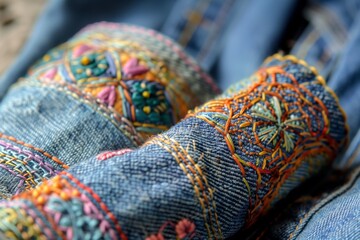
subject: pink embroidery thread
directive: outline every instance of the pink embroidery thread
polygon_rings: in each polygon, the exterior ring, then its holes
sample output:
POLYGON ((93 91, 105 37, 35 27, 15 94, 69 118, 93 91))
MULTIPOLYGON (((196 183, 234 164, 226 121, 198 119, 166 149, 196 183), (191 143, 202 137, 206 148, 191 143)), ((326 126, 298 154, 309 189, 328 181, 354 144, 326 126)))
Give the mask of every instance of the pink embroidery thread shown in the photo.
POLYGON ((73 52, 73 57, 78 57, 82 55, 83 53, 88 51, 92 49, 90 46, 86 45, 81 45, 77 47, 76 47, 73 52))
POLYGON ((130 60, 126 62, 123 69, 125 74, 131 77, 137 75, 145 73, 150 70, 147 67, 139 65, 138 61, 139 60, 135 58, 131 58, 130 60))
POLYGON ((53 79, 57 72, 57 68, 55 68, 57 67, 53 68, 47 71, 43 76, 44 78, 49 79, 53 79))
POLYGON ((133 151, 134 150, 130 149, 124 148, 126 149, 122 149, 114 151, 108 151, 101 153, 98 155, 97 154, 97 159, 101 161, 102 161, 106 160, 115 156, 120 156, 126 153, 133 151))
POLYGON ((116 94, 115 87, 113 86, 107 86, 109 87, 105 87, 97 96, 100 100, 101 102, 106 103, 109 107, 113 107, 115 103, 116 98, 116 94))

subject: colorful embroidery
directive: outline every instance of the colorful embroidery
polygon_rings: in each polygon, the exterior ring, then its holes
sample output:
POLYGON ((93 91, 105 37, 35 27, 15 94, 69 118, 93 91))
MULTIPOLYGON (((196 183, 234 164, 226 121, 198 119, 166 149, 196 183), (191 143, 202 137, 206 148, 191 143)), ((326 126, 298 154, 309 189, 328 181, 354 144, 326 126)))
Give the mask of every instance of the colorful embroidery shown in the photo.
POLYGON ((115 113, 123 116, 129 120, 141 137, 146 138, 167 129, 186 115, 187 111, 210 97, 215 89, 213 85, 209 88, 208 84, 203 81, 211 81, 191 59, 187 58, 181 50, 172 42, 154 32, 124 25, 100 24, 92 27, 97 30, 85 30, 68 42, 48 54, 33 68, 29 72, 28 81, 40 82, 46 84, 61 84, 65 83, 73 85, 103 104, 115 113))
MULTIPOLYGON (((54 176, 58 173, 51 164, 47 163, 41 156, 36 155, 29 151, 23 150, 6 142, 0 140, 0 167, 15 177, 18 181, 17 187, 12 194, 17 194, 21 191, 30 189, 36 186, 44 180, 42 179, 48 179, 54 176)), ((7 196, 10 192, 2 193, 7 196)))
POLYGON ((180 145, 175 139, 168 137, 164 135, 158 135, 149 141, 145 143, 145 145, 156 144, 160 146, 172 155, 186 175, 193 186, 196 196, 202 209, 202 213, 205 227, 207 231, 209 238, 215 237, 215 239, 222 238, 221 228, 219 223, 218 216, 216 209, 216 205, 213 194, 214 189, 211 188, 203 171, 199 163, 203 155, 195 161, 195 158, 190 155, 188 149, 190 147, 194 148, 193 151, 196 151, 196 146, 194 141, 192 147, 190 144, 185 148, 180 145))
POLYGON ((108 210, 106 206, 101 202, 100 198, 89 189, 69 174, 66 173, 61 176, 56 176, 49 182, 45 182, 36 189, 31 192, 26 192, 15 197, 12 203, 0 203, 0 216, 4 216, 3 220, 0 224, 0 230, 8 237, 14 239, 23 234, 28 234, 34 237, 39 237, 49 239, 53 239, 55 235, 62 238, 71 239, 119 239, 127 239, 113 215, 108 210), (48 230, 44 225, 52 227, 53 231, 48 230), (37 221, 29 220, 31 219, 38 219, 37 221))
MULTIPOLYGON (((326 164, 335 157, 337 151, 344 143, 344 137, 347 131, 344 127, 345 116, 338 107, 338 102, 333 94, 325 85, 323 80, 313 68, 309 67, 302 61, 298 60, 291 56, 283 57, 277 55, 268 61, 268 67, 259 70, 254 77, 258 80, 249 85, 241 83, 250 86, 231 97, 228 92, 216 100, 207 103, 187 116, 194 117, 204 120, 222 134, 234 161, 242 175, 241 181, 249 196, 248 224, 252 223, 278 196, 289 190, 287 180, 301 182, 303 178, 288 178, 303 166, 307 168, 315 161, 321 165, 326 164), (250 172, 255 172, 257 177, 254 189, 248 178, 250 172), (328 115, 339 121, 329 122, 328 115)), ((238 90, 242 87, 233 87, 238 90)), ((255 81, 251 77, 249 81, 255 81)))
POLYGON ((164 223, 156 234, 152 234, 145 239, 146 240, 163 240, 165 239, 162 233, 168 226, 171 226, 175 231, 176 235, 176 239, 193 239, 195 236, 195 232, 196 228, 194 223, 187 219, 182 219, 175 224, 174 223, 169 221, 169 222, 164 223))

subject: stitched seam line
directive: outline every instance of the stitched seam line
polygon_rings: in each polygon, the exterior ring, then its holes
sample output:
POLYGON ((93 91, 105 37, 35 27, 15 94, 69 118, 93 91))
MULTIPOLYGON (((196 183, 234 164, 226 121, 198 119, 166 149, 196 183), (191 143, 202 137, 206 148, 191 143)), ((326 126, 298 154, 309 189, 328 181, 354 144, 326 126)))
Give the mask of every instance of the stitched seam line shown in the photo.
POLYGON ((146 143, 146 145, 151 144, 157 144, 171 154, 185 174, 188 178, 193 187, 203 211, 204 224, 207 231, 210 239, 213 233, 216 240, 220 234, 220 239, 223 239, 222 234, 216 211, 216 206, 215 202, 213 198, 213 191, 208 184, 207 180, 200 167, 198 164, 196 164, 187 151, 175 140, 165 136, 159 136, 146 143), (216 224, 218 227, 218 232, 214 229, 212 217, 211 204, 214 210, 214 215, 216 224), (206 196, 208 191, 209 196, 210 197, 206 196), (212 204, 209 203, 209 197, 212 204), (205 185, 207 189, 204 188, 204 183, 205 185), (207 217, 207 212, 210 217, 207 217), (204 204, 204 199, 206 204, 204 204))
MULTIPOLYGON (((26 86, 30 85, 41 87, 46 87, 55 89, 61 92, 63 92, 77 100, 88 105, 89 106, 98 113, 107 119, 112 123, 136 146, 141 145, 144 141, 134 128, 132 124, 125 118, 113 112, 110 113, 108 108, 105 105, 88 94, 83 93, 76 88, 75 86, 66 84, 54 83, 46 83, 37 81, 37 82, 26 83, 26 86)), ((17 86, 20 86, 20 83, 18 83, 17 86)))
POLYGON ((32 149, 41 153, 45 156, 52 160, 58 164, 65 169, 67 169, 70 167, 64 163, 58 158, 54 156, 43 150, 33 146, 30 144, 26 143, 11 136, 8 136, 2 133, 0 133, 0 138, 3 138, 13 142, 24 146, 28 148, 32 149))
POLYGON ((356 180, 360 175, 359 176, 360 171, 360 167, 358 167, 355 171, 354 175, 350 178, 348 184, 344 186, 346 187, 343 189, 341 189, 335 192, 326 198, 329 200, 324 202, 316 205, 309 210, 299 221, 296 227, 293 232, 289 235, 288 240, 293 239, 301 233, 301 232, 310 220, 314 215, 317 212, 323 207, 337 198, 341 196, 341 194, 347 192, 354 184, 356 180), (304 221, 306 221, 306 223, 302 226, 301 226, 304 221), (301 229, 299 228, 302 227, 301 229))

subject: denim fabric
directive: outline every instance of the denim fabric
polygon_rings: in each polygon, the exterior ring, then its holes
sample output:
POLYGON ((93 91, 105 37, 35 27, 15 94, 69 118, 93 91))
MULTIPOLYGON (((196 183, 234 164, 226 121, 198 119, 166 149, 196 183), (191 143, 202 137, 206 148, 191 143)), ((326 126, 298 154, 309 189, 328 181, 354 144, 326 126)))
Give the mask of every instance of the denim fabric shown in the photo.
POLYGON ((329 196, 323 199, 317 205, 316 204, 302 221, 297 229, 292 234, 293 239, 311 239, 315 238, 320 239, 358 239, 360 235, 360 224, 359 220, 360 212, 359 208, 360 200, 359 202, 360 182, 360 170, 358 167, 350 176, 350 180, 346 183, 340 189, 329 196))
POLYGON ((301 190, 299 189, 291 198, 284 201, 276 207, 272 213, 265 217, 254 227, 246 232, 238 233, 237 237, 241 236, 245 239, 339 239, 358 239, 360 226, 359 218, 360 214, 359 209, 359 183, 360 169, 358 164, 360 160, 359 149, 359 141, 357 141, 357 148, 352 155, 347 157, 347 161, 351 161, 355 164, 346 171, 330 171, 308 182, 301 190))
MULTIPOLYGON (((119 21, 138 24, 160 30, 177 41, 190 22, 190 29, 196 29, 188 43, 184 45, 188 52, 200 61, 202 65, 214 75, 223 89, 231 83, 254 72, 264 57, 278 50, 288 21, 292 18, 297 1, 278 1, 269 3, 268 1, 210 1, 205 11, 201 12, 202 1, 130 1, 80 1, 52 0, 39 20, 33 33, 15 64, 0 80, 0 97, 7 90, 9 86, 25 73, 29 66, 49 49, 66 40, 82 27, 89 23, 100 20, 119 21), (225 8, 229 8, 226 20, 222 23, 216 20, 225 8), (191 15, 192 11, 205 14, 204 21, 192 22, 198 15, 191 15), (207 44, 202 44, 202 38, 206 38, 207 44), (210 46, 204 50, 205 46, 210 46)), ((309 25, 299 39, 295 39, 295 46, 290 52, 305 59, 325 76, 329 86, 334 89, 348 117, 350 140, 349 148, 343 157, 338 157, 335 166, 342 169, 351 162, 358 163, 359 159, 352 160, 358 151, 359 127, 360 123, 359 112, 359 66, 358 62, 359 34, 359 2, 355 0, 338 1, 326 0, 312 0, 306 9, 306 15, 309 25)), ((56 162, 47 160, 53 156, 39 152, 12 141, 0 142, 0 148, 10 156, 17 150, 20 158, 29 157, 40 162, 44 160, 52 164, 43 174, 52 176, 62 169, 56 162)), ((293 209, 294 221, 288 218, 283 222, 271 224, 273 230, 283 233, 274 235, 275 239, 288 238, 302 217, 314 203, 305 200, 293 209)), ((340 175, 339 179, 329 183, 330 193, 342 183, 340 175)), ((248 85, 247 80, 235 87, 235 91, 248 85)), ((324 225, 318 225, 313 221, 313 229, 318 228, 316 232, 320 232, 324 225)), ((280 208, 274 218, 287 213, 287 211, 280 208)), ((300 194, 306 196, 309 190, 302 188, 300 194)), ((327 222, 328 226, 333 222, 327 222)), ((319 181, 315 179, 312 183, 319 181)), ((316 199, 321 201, 322 197, 316 199)))
MULTIPOLYGON (((330 164, 344 145, 347 132, 344 116, 335 96, 314 69, 292 56, 284 57, 277 55, 266 61, 266 65, 247 81, 253 82, 232 94, 228 93, 190 112, 186 118, 166 132, 152 138, 138 149, 114 157, 104 158, 99 156, 83 161, 36 189, 19 195, 14 200, 1 202, 0 215, 6 224, 0 223, 0 232, 14 239, 26 229, 32 229, 31 235, 50 238, 61 237, 79 239, 83 232, 87 237, 94 236, 107 239, 154 239, 173 238, 185 239, 226 238, 243 228, 252 224, 276 202, 285 196, 306 178, 317 173, 324 166, 330 164), (27 216, 47 220, 31 222, 21 221, 27 216)), ((241 87, 235 86, 232 91, 241 87)))
POLYGON ((154 29, 159 29, 166 17, 172 6, 172 2, 164 0, 148 1, 134 1, 94 0, 90 1, 78 0, 51 0, 36 24, 29 39, 26 43, 20 55, 11 69, 4 74, 1 79, 0 94, 0 100, 8 88, 20 77, 24 75, 30 66, 52 48, 66 41, 82 28, 91 23, 102 21, 123 22, 142 26, 154 29), (157 14, 154 14, 150 9, 156 10, 157 14))
POLYGON ((179 47, 167 38, 153 31, 131 26, 102 23, 90 26, 83 30, 71 40, 49 52, 31 68, 27 76, 12 87, 0 105, 0 136, 2 148, 0 152, 0 198, 6 198, 36 186, 46 179, 53 177, 60 171, 103 151, 137 147, 144 142, 146 138, 167 129, 184 117, 188 110, 210 98, 217 89, 211 80, 192 59, 185 55, 179 47))

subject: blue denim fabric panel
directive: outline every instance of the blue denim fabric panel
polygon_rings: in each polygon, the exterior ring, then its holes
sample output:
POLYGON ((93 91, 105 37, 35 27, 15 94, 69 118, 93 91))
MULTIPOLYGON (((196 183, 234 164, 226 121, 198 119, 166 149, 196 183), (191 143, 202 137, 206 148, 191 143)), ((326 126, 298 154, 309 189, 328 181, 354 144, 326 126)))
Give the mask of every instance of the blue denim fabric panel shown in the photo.
POLYGON ((352 174, 349 182, 345 184, 342 188, 325 198, 311 209, 299 224, 299 225, 291 235, 291 239, 347 239, 351 240, 359 239, 360 235, 360 168, 357 168, 352 174))
MULTIPOLYGON (((336 155, 345 142, 346 130, 344 119, 335 97, 312 68, 291 56, 284 57, 277 55, 267 61, 267 68, 261 68, 253 77, 257 79, 252 85, 232 96, 228 93, 217 99, 209 102, 189 113, 187 118, 166 132, 152 138, 139 149, 122 155, 106 159, 94 157, 80 163, 51 181, 40 185, 38 189, 21 194, 12 202, 1 202, 0 215, 7 219, 6 224, 0 224, 0 230, 10 235, 22 230, 22 225, 17 224, 24 215, 32 214, 32 208, 41 210, 37 217, 46 218, 57 223, 52 228, 56 228, 59 235, 64 234, 71 237, 74 232, 85 231, 104 236, 112 235, 116 228, 108 221, 115 218, 120 222, 118 230, 131 239, 150 237, 155 234, 170 238, 178 237, 183 239, 189 233, 199 239, 210 238, 225 238, 252 224, 276 202, 309 176, 298 172, 302 165, 310 164, 316 170, 329 163, 336 155), (67 208, 75 209, 79 216, 73 219, 67 208), (174 223, 187 219, 180 227, 174 223), (18 211, 13 218, 8 213, 18 211), (106 220, 101 214, 106 211, 106 220)), ((51 236, 48 232, 42 231, 41 234, 51 236)), ((311 175, 317 172, 309 168, 311 175)))
MULTIPOLYGON (((122 157, 117 157, 101 162, 94 158, 84 162, 69 171, 76 177, 81 178, 81 182, 92 188, 95 192, 101 196, 104 202, 117 217, 122 227, 129 239, 140 239, 147 235, 158 232, 162 224, 175 219, 188 218, 195 222, 197 235, 202 239, 206 236, 221 238, 219 227, 224 226, 221 230, 225 236, 234 232, 237 226, 244 224, 243 220, 247 212, 243 210, 228 211, 229 206, 235 204, 243 209, 247 209, 247 194, 242 190, 246 187, 240 183, 235 184, 240 177, 240 173, 227 154, 227 148, 220 135, 209 125, 198 119, 189 119, 180 123, 165 134, 169 137, 174 137, 181 146, 189 149, 189 154, 203 171, 203 176, 198 171, 195 176, 190 172, 186 174, 171 154, 159 145, 155 144, 143 147, 136 151, 128 153, 122 157), (206 143, 210 138, 218 144, 210 149, 206 143), (203 193, 208 197, 208 204, 204 199, 203 208, 198 200, 204 198, 203 193), (201 189, 197 182, 198 177, 204 184, 205 190, 201 189), (203 177, 208 177, 208 186, 204 183, 203 177), (222 189, 214 189, 221 181, 222 189), (215 190, 213 200, 210 194, 210 190, 215 190), (194 193, 194 188, 198 188, 199 194, 194 193), (195 180, 193 184, 189 181, 189 177, 195 180), (213 203, 217 203, 215 210, 213 203), (205 224, 209 227, 207 231, 205 224), (224 167, 228 171, 223 171, 224 167)), ((170 228, 165 231, 164 236, 174 236, 174 232, 170 228)), ((188 164, 182 163, 186 169, 188 164)))
MULTIPOLYGON (((64 163, 69 166, 76 164, 80 160, 95 155, 105 150, 124 148, 132 148, 136 146, 121 130, 121 125, 109 120, 111 117, 106 118, 95 106, 90 106, 80 101, 69 94, 56 89, 44 86, 23 86, 12 89, 8 95, 4 99, 0 107, 0 131, 5 134, 32 145, 57 157, 64 163)), ((9 172, 2 171, 0 183, 12 194, 17 193, 16 187, 21 179, 9 172)), ((43 178, 51 178, 45 174, 44 174, 43 178)), ((59 171, 64 170, 58 166, 59 171)), ((42 154, 35 151, 34 154, 42 154)), ((25 189, 21 187, 19 191, 25 189)))
POLYGON ((359 166, 360 166, 360 157, 357 156, 360 154, 360 129, 358 129, 356 134, 351 142, 342 158, 340 158, 335 162, 334 167, 338 169, 342 169, 353 168, 359 166))
POLYGON ((187 52, 200 62, 202 67, 208 70, 213 66, 220 49, 219 47, 222 43, 223 38, 223 34, 228 25, 229 21, 233 16, 244 10, 249 1, 243 0, 237 1, 236 5, 234 0, 212 0, 211 1, 203 0, 199 1, 183 0, 175 3, 173 8, 161 31, 166 35, 172 38, 185 48, 187 52))
MULTIPOLYGON (((359 228, 360 224, 359 220, 360 214, 359 207, 360 168, 358 167, 351 171, 345 172, 331 172, 334 174, 341 174, 341 177, 329 176, 325 179, 312 178, 312 181, 318 181, 315 183, 308 182, 306 192, 297 192, 297 199, 288 199, 277 206, 271 214, 265 217, 254 227, 249 231, 245 232, 239 232, 233 239, 238 239, 235 237, 241 237, 245 239, 358 239, 360 233, 359 228), (316 188, 311 189, 311 185, 317 185, 316 188), (317 182, 322 182, 320 188, 317 182), (313 193, 308 194, 309 190, 313 193)), ((356 156, 359 160, 360 156, 356 156)))
POLYGON ((333 17, 338 19, 348 30, 351 27, 360 9, 360 2, 357 0, 346 0, 342 1, 330 0, 310 0, 310 4, 314 6, 320 6, 325 7, 328 11, 333 12, 336 16, 333 17))
POLYGON ((329 1, 315 0, 310 2, 309 6, 305 9, 304 14, 305 18, 309 21, 309 25, 296 43, 291 52, 295 55, 306 60, 310 64, 315 66, 325 78, 331 75, 346 44, 349 37, 349 32, 353 24, 360 6, 359 6, 358 2, 351 0, 341 1, 329 1))
POLYGON ((359 11, 357 17, 351 30, 350 37, 337 66, 334 70, 334 72, 328 82, 329 86, 333 89, 339 97, 340 103, 343 107, 346 113, 348 118, 348 122, 350 129, 350 140, 354 137, 360 127, 360 59, 356 53, 360 51, 360 13, 359 11))
MULTIPOLYGON (((219 63, 214 67, 217 74, 216 78, 220 80, 219 85, 223 90, 238 81, 251 75, 261 65, 264 58, 278 51, 278 45, 282 35, 285 30, 288 21, 291 17, 297 1, 278 0, 274 1, 259 0, 257 1, 251 1, 234 14, 233 18, 229 20, 229 25, 224 34, 218 58, 219 63)), ((243 6, 238 2, 237 5, 243 6)))
POLYGON ((20 77, 24 75, 26 71, 35 61, 39 59, 50 49, 67 40, 83 27, 91 23, 102 21, 125 22, 140 25, 154 29, 159 29, 162 25, 170 10, 174 3, 166 0, 145 1, 105 0, 92 0, 88 1, 82 0, 51 0, 48 4, 43 13, 40 17, 22 51, 13 65, 0 79, 0 100, 8 88, 13 83, 20 77))

